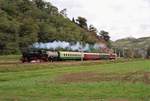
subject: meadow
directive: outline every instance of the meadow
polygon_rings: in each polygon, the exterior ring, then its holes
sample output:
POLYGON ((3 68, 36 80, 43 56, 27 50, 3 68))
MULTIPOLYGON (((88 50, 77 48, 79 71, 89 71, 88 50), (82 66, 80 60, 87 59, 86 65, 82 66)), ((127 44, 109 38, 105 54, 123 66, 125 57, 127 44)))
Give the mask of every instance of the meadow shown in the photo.
POLYGON ((0 62, 6 62, 6 64, 0 64, 0 101, 150 101, 150 60, 146 60, 118 61, 104 61, 74 62, 63 62, 51 63, 25 64, 17 63, 11 64, 7 64, 7 62, 12 61, 17 61, 19 56, 5 56, 0 58, 0 62))

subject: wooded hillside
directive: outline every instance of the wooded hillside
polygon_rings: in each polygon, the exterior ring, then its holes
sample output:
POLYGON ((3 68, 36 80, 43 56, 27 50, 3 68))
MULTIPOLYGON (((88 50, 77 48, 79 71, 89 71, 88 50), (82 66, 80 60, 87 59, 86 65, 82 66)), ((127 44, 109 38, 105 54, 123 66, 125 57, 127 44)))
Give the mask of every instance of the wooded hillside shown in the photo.
POLYGON ((114 47, 114 49, 118 55, 119 56, 128 57, 130 57, 134 58, 132 57, 139 58, 141 57, 146 58, 150 58, 150 43, 149 45, 150 41, 150 37, 145 37, 141 38, 137 38, 139 39, 133 38, 126 38, 118 40, 112 43, 113 47, 114 47))
POLYGON ((139 39, 133 38, 126 38, 118 40, 114 42, 113 41, 113 46, 116 47, 129 48, 145 48, 145 49, 149 47, 150 43, 149 45, 150 41, 150 37, 145 37, 141 38, 137 38, 139 39))
POLYGON ((50 42, 55 40, 73 42, 82 41, 86 43, 95 43, 97 39, 95 38, 97 37, 90 37, 94 36, 94 34, 92 35, 92 33, 86 30, 72 21, 66 17, 65 17, 59 12, 57 7, 53 6, 50 2, 45 2, 42 0, 0 0, 0 54, 7 54, 18 53, 22 50, 36 42, 50 42))

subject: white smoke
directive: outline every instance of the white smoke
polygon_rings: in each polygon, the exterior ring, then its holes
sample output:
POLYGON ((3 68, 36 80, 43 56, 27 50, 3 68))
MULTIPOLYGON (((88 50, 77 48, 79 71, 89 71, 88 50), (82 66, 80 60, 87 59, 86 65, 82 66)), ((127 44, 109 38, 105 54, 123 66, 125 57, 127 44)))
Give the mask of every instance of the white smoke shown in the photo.
POLYGON ((43 43, 37 43, 33 44, 34 49, 35 48, 50 49, 56 50, 61 48, 62 49, 70 50, 75 51, 90 51, 94 49, 95 50, 99 50, 106 47, 106 45, 104 44, 98 44, 92 45, 87 43, 83 45, 79 42, 77 42, 73 44, 70 43, 65 41, 53 41, 55 42, 43 43))
POLYGON ((106 45, 104 44, 95 44, 94 47, 94 49, 97 49, 106 48, 106 45))

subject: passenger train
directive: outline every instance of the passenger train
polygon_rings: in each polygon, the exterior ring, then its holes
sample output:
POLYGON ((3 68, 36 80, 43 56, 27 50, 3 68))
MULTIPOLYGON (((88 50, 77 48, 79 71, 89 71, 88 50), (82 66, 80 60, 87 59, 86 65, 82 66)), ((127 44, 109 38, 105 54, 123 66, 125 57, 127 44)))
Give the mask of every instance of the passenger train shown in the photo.
POLYGON ((21 61, 24 63, 25 62, 45 62, 52 61, 50 62, 55 61, 60 61, 75 60, 109 60, 116 59, 117 55, 114 53, 95 53, 83 52, 79 52, 63 51, 43 51, 39 50, 41 51, 24 52, 22 55, 21 61))

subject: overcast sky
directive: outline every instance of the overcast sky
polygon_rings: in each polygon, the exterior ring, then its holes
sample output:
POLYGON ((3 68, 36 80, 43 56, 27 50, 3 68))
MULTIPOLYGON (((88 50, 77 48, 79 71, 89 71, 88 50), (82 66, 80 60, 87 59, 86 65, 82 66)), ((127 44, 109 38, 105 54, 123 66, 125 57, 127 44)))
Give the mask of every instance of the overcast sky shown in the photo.
POLYGON ((49 1, 54 5, 58 7, 59 9, 60 10, 64 8, 67 8, 67 13, 69 18, 75 17, 76 19, 78 16, 82 16, 84 17, 88 20, 88 24, 92 24, 99 30, 105 30, 109 32, 112 40, 114 40, 126 37, 137 37, 135 38, 150 36, 150 0, 46 0, 49 1))

